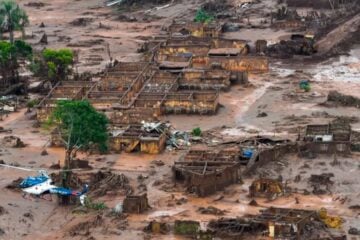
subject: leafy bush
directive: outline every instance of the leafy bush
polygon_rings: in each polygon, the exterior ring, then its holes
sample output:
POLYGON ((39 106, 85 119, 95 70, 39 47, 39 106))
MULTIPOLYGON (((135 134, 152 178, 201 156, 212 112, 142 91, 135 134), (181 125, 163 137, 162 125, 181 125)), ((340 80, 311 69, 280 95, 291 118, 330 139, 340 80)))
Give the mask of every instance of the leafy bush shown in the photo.
POLYGON ((197 137, 201 136, 202 132, 200 128, 198 126, 196 129, 195 127, 192 131, 192 135, 194 136, 198 136, 197 137))
POLYGON ((32 99, 27 102, 27 106, 28 108, 32 108, 36 106, 38 103, 39 105, 39 100, 37 99, 32 99))
POLYGON ((71 72, 70 66, 74 63, 74 55, 71 49, 61 49, 57 50, 51 49, 45 49, 41 54, 41 56, 34 58, 30 67, 31 71, 36 75, 47 78, 52 82, 55 83, 59 81, 65 80, 71 72))
POLYGON ((194 21, 196 22, 205 23, 209 23, 213 21, 214 20, 214 16, 203 9, 201 7, 196 13, 194 21))
POLYGON ((85 207, 89 209, 92 209, 98 211, 107 209, 107 207, 104 202, 96 202, 96 203, 91 200, 91 199, 87 197, 85 200, 85 207))

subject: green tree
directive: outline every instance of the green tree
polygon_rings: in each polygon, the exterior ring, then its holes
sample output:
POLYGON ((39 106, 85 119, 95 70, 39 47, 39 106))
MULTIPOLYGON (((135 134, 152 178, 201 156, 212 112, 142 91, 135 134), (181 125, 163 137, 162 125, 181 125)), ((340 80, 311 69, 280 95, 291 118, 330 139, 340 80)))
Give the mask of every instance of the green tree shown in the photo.
POLYGON ((205 23, 209 23, 213 21, 214 20, 214 16, 203 9, 201 8, 197 10, 194 21, 196 22, 205 23))
POLYGON ((75 101, 66 100, 62 101, 59 101, 49 121, 55 124, 59 134, 65 146, 66 151, 64 169, 70 169, 71 165, 71 160, 78 150, 86 150, 92 147, 98 147, 99 150, 103 152, 107 150, 107 143, 108 137, 107 128, 108 120, 104 114, 97 112, 91 104, 87 101, 75 101))
POLYGON ((22 59, 31 58, 32 54, 32 50, 31 46, 21 40, 17 40, 13 43, 4 41, 0 41, 0 73, 2 77, 3 85, 9 85, 18 83, 18 70, 19 66, 18 61, 22 59))
POLYGON ((11 43, 14 43, 14 31, 18 30, 22 31, 23 37, 24 39, 25 35, 25 27, 29 22, 28 16, 27 15, 25 11, 19 7, 19 6, 15 1, 11 0, 0 0, 0 37, 1 37, 3 33, 7 31, 9 32, 10 40, 11 43))
POLYGON ((70 66, 74 63, 74 55, 72 50, 68 49, 61 49, 57 50, 49 49, 45 49, 42 53, 42 60, 35 60, 35 64, 36 68, 33 68, 39 71, 34 73, 41 75, 46 74, 46 76, 53 84, 59 81, 66 79, 71 72, 70 66))

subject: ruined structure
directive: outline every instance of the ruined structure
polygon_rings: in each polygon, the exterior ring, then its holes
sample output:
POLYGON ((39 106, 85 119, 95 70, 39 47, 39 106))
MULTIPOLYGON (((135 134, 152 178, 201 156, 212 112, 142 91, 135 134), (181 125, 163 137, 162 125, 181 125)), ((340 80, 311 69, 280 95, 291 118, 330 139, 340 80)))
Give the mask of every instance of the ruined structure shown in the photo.
POLYGON ((189 151, 184 158, 174 164, 173 168, 175 180, 184 184, 188 191, 196 193, 199 196, 206 196, 211 194, 239 181, 241 175, 240 172, 240 162, 237 161, 237 151, 235 150, 232 155, 230 151, 221 151, 217 152, 213 151, 189 151))
MULTIPOLYGON (((221 38, 222 26, 216 23, 212 24, 190 23, 174 23, 169 27, 167 34, 155 37, 143 46, 144 62, 118 62, 106 70, 100 81, 96 82, 62 82, 56 85, 38 106, 37 117, 40 122, 45 121, 48 117, 57 100, 65 99, 76 100, 86 99, 99 111, 103 111, 108 117, 112 125, 120 125, 137 124, 144 120, 149 121, 158 120, 161 115, 168 114, 215 114, 218 108, 219 91, 228 90, 233 83, 248 83, 248 72, 268 72, 268 58, 261 56, 249 55, 249 47, 246 41, 221 38)), ((119 141, 117 141, 116 149, 119 150, 119 141)))
POLYGON ((332 154, 336 153, 343 154, 349 154, 351 145, 351 127, 349 124, 335 123, 330 124, 316 125, 309 125, 306 127, 304 135, 302 139, 303 141, 301 148, 301 151, 309 151, 315 153, 319 153, 332 154))
POLYGON ((123 203, 123 211, 126 213, 141 213, 145 211, 150 207, 148 203, 148 200, 147 195, 145 192, 144 194, 138 195, 127 195, 123 203))
POLYGON ((114 127, 111 132, 112 136, 111 136, 109 146, 110 150, 117 152, 123 151, 128 152, 139 151, 144 153, 157 154, 163 151, 165 148, 166 138, 167 140, 166 131, 165 127, 162 132, 154 131, 146 131, 142 125, 127 125, 125 126, 120 126, 114 127))
POLYGON ((49 117, 52 111, 56 106, 57 101, 62 100, 79 100, 83 99, 87 92, 89 90, 93 87, 94 83, 90 82, 72 81, 63 81, 57 83, 51 90, 45 98, 38 104, 37 109, 37 119, 41 122, 45 122, 49 117))
POLYGON ((284 195, 285 193, 285 186, 280 182, 278 180, 261 178, 262 179, 257 179, 253 181, 249 188, 249 197, 253 198, 254 197, 264 197, 270 199, 268 200, 273 200, 280 196, 284 195))
POLYGON ((322 222, 319 219, 318 213, 316 211, 296 209, 276 208, 270 208, 263 210, 261 210, 259 215, 253 216, 246 218, 222 218, 218 220, 213 220, 209 222, 208 227, 215 235, 224 238, 238 239, 245 236, 266 236, 272 239, 290 239, 294 240, 313 239, 327 239, 325 238, 321 238, 321 232, 327 232, 322 230, 324 226, 322 222))

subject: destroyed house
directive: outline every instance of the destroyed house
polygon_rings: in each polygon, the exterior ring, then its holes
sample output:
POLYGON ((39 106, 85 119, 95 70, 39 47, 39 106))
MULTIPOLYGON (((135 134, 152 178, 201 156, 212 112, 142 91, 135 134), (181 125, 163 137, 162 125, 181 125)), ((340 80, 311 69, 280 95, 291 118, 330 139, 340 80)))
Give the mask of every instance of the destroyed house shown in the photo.
POLYGON ((318 125, 310 125, 306 126, 305 133, 302 139, 303 141, 303 145, 302 147, 311 152, 318 153, 329 153, 327 154, 340 153, 346 154, 350 153, 351 139, 351 127, 349 124, 333 123, 328 124, 318 125))
POLYGON ((273 139, 266 137, 260 136, 250 138, 239 142, 238 145, 240 153, 239 156, 239 161, 242 165, 246 167, 243 173, 246 174, 250 174, 258 167, 277 160, 286 154, 291 153, 297 153, 297 144, 288 140, 284 139, 273 139))
POLYGON ((143 87, 145 83, 151 75, 153 73, 148 63, 140 62, 121 62, 114 67, 108 70, 97 86, 93 90, 89 92, 88 97, 89 101, 94 105, 94 107, 99 109, 108 108, 112 106, 116 106, 117 108, 121 108, 126 109, 131 107, 136 97, 140 91, 143 87))
POLYGON ((187 36, 192 36, 201 38, 212 37, 210 38, 219 37, 222 33, 222 27, 220 24, 214 23, 206 24, 202 23, 190 22, 175 22, 169 26, 168 31, 170 36, 180 35, 187 36))
POLYGON ((221 56, 215 56, 194 56, 191 63, 193 68, 202 69, 214 68, 218 68, 232 72, 250 72, 254 73, 261 72, 268 72, 269 68, 269 63, 267 57, 257 56, 233 56, 229 55, 225 57, 221 56))
POLYGON ((93 82, 71 81, 63 81, 57 83, 50 91, 47 96, 43 98, 41 102, 37 106, 37 118, 39 122, 44 122, 48 119, 51 114, 53 109, 56 107, 56 103, 61 100, 81 100, 85 97, 87 92, 92 88, 94 84, 93 82))
POLYGON ((192 69, 186 69, 182 71, 181 76, 179 80, 179 86, 181 89, 194 90, 229 90, 231 85, 231 75, 228 71, 212 69, 208 70, 192 69))
POLYGON ((188 191, 196 194, 201 197, 209 195, 221 190, 230 185, 238 182, 240 175, 240 165, 237 161, 237 156, 236 151, 231 154, 231 152, 226 153, 221 151, 217 152, 213 152, 198 150, 194 151, 189 151, 184 158, 174 164, 173 169, 175 180, 184 184, 188 191))
POLYGON ((266 237, 270 239, 302 240, 309 239, 319 239, 315 233, 322 231, 321 229, 317 229, 315 224, 316 220, 321 225, 316 211, 295 209, 277 208, 272 207, 261 211, 260 214, 246 218, 223 218, 210 221, 207 228, 217 236, 223 238, 238 239, 242 239, 242 237, 250 237, 254 238, 259 237, 266 237))
POLYGON ((262 212, 251 220, 256 223, 265 225, 268 228, 267 233, 269 237, 279 239, 292 239, 297 240, 306 239, 307 234, 312 234, 308 232, 310 230, 309 226, 313 225, 313 221, 318 220, 318 215, 316 211, 296 209, 276 208, 272 207, 261 211, 262 212))
POLYGON ((166 141, 167 137, 167 129, 163 124, 159 124, 158 129, 148 130, 148 131, 141 125, 132 125, 112 127, 114 128, 110 131, 111 135, 109 142, 109 146, 110 150, 117 152, 125 151, 126 152, 140 152, 152 154, 157 154, 162 152, 165 148, 166 141))
POLYGON ((145 192, 144 194, 136 195, 127 195, 123 203, 123 211, 126 213, 135 213, 139 214, 144 212, 150 208, 148 201, 147 195, 145 192))

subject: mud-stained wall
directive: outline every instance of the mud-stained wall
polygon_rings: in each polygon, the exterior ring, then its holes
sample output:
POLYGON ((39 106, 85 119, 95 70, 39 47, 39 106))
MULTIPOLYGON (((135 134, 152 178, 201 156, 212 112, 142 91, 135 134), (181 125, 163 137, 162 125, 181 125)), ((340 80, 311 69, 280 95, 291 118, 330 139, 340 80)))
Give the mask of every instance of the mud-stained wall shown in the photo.
POLYGON ((124 124, 141 123, 141 121, 156 121, 161 114, 158 110, 160 109, 150 108, 131 108, 129 109, 121 109, 108 111, 105 113, 112 124, 124 124))
POLYGON ((347 141, 345 142, 310 142, 306 143, 301 147, 309 151, 314 153, 327 154, 335 154, 335 153, 343 155, 347 155, 351 154, 351 142, 347 141))
POLYGON ((207 57, 192 57, 192 67, 197 68, 203 69, 215 67, 220 67, 225 70, 229 71, 238 72, 249 72, 253 73, 260 72, 269 72, 269 65, 268 58, 264 57, 250 56, 228 57, 211 57, 205 56, 207 57))
POLYGON ((172 24, 169 28, 169 34, 172 35, 176 33, 190 34, 192 36, 201 38, 208 37, 218 38, 221 34, 222 33, 221 29, 221 25, 213 24, 207 24, 191 22, 187 22, 189 23, 176 23, 172 24))
POLYGON ((259 152, 258 157, 255 161, 253 165, 248 167, 244 172, 244 174, 249 174, 253 173, 254 170, 259 167, 265 165, 270 162, 276 161, 278 159, 282 159, 280 158, 286 154, 295 153, 299 152, 298 151, 298 147, 297 143, 292 143, 283 145, 279 146, 276 146, 272 148, 266 149, 260 149, 259 152))
POLYGON ((140 151, 144 153, 154 154, 158 154, 162 152, 165 148, 166 140, 166 135, 163 134, 159 136, 161 137, 155 138, 146 138, 148 137, 142 138, 140 140, 140 151))
POLYGON ((230 73, 225 71, 219 70, 211 70, 207 71, 192 69, 183 72, 179 81, 180 88, 188 89, 209 90, 217 90, 219 89, 224 90, 228 90, 231 84, 230 79, 230 73))
POLYGON ((164 112, 167 113, 194 113, 209 114, 213 114, 217 112, 218 106, 218 95, 215 91, 214 93, 194 93, 187 95, 170 95, 164 100, 163 104, 164 112))
POLYGON ((175 179, 183 179, 184 184, 188 191, 196 193, 198 196, 203 197, 213 194, 217 191, 221 191, 226 187, 239 181, 241 175, 240 170, 239 164, 235 164, 228 166, 221 170, 220 169, 224 167, 219 166, 219 171, 211 173, 207 173, 203 175, 194 173, 185 170, 183 171, 179 168, 175 168, 174 171, 175 179))
POLYGON ((135 195, 137 196, 132 195, 128 195, 124 200, 123 205, 123 209, 125 213, 141 213, 145 211, 149 208, 148 199, 146 194, 142 194, 144 195, 135 195))

